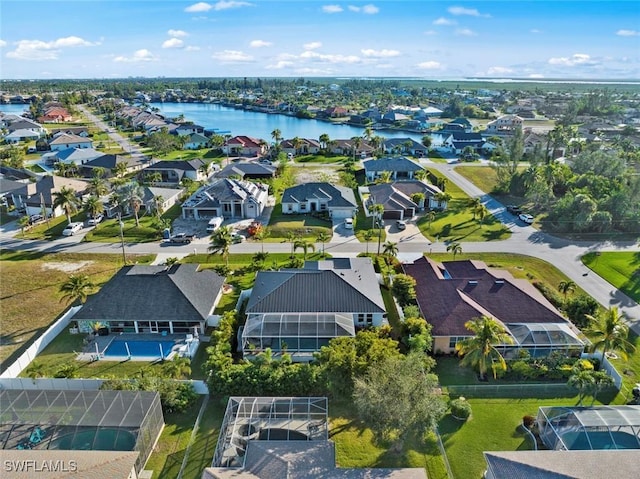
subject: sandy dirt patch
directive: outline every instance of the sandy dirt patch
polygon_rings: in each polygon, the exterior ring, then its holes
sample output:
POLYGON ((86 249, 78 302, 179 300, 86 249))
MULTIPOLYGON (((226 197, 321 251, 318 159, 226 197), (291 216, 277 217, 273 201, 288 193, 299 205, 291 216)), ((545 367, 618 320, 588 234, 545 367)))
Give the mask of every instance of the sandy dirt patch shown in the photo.
POLYGON ((338 183, 339 177, 339 173, 335 167, 328 167, 306 166, 301 167, 297 167, 295 171, 296 181, 297 184, 301 184, 315 182, 323 182, 338 183))
POLYGON ((93 263, 93 261, 81 261, 79 262, 46 262, 42 264, 42 268, 46 270, 57 270, 70 273, 78 271, 87 266, 93 263))

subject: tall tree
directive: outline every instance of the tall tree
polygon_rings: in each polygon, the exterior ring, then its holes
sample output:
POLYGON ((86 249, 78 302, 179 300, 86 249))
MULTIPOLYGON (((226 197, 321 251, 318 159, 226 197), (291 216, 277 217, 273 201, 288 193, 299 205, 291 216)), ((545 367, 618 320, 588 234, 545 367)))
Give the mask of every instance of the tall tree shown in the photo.
POLYGON ((456 255, 462 253, 462 247, 460 243, 456 242, 451 242, 446 246, 446 251, 452 253, 454 257, 454 261, 455 261, 456 255))
POLYGON ((215 253, 219 254, 225 259, 225 264, 228 268, 228 262, 229 250, 231 246, 233 241, 231 235, 231 230, 229 226, 220 226, 211 236, 210 245, 208 248, 209 253, 215 253))
POLYGON ((30 225, 30 220, 29 216, 26 216, 26 215, 19 218, 17 223, 21 230, 22 235, 24 236, 25 228, 30 225))
POLYGON ((564 300, 566 303, 567 296, 569 292, 574 292, 576 288, 576 283, 570 280, 562 280, 558 285, 558 291, 563 294, 564 300))
POLYGON ((78 301, 83 304, 84 304, 89 294, 94 290, 95 286, 87 275, 72 275, 58 288, 63 295, 60 300, 68 303, 78 301))
POLYGON ((397 243, 390 241, 386 241, 383 246, 383 253, 391 257, 396 257, 398 253, 398 247, 397 243))
POLYGON ((303 250, 303 259, 306 260, 307 254, 309 249, 315 252, 315 247, 314 243, 308 240, 302 238, 298 238, 298 239, 294 241, 293 248, 294 252, 299 248, 303 250))
POLYGON ((602 353, 601 359, 603 361, 607 352, 615 352, 625 359, 627 358, 627 353, 635 350, 634 346, 628 339, 629 327, 624 323, 624 319, 617 307, 613 307, 598 316, 586 315, 591 323, 586 331, 587 335, 592 341, 592 346, 594 351, 601 349, 602 353))
POLYGON ((134 215, 136 224, 136 228, 140 226, 139 219, 139 212, 143 202, 143 190, 138 183, 132 181, 121 186, 118 190, 118 195, 120 196, 122 204, 127 204, 134 215))
POLYGON ((408 436, 412 434, 422 435, 427 431, 435 429, 438 422, 445 414, 446 406, 438 389, 438 377, 431 372, 432 360, 427 360, 424 354, 413 353, 405 357, 388 357, 369 370, 365 378, 355 378, 353 400, 359 415, 380 439, 395 439, 394 450, 400 452, 408 436))
POLYGON ((104 179, 100 176, 94 176, 89 182, 87 190, 90 194, 100 197, 105 195, 109 192, 109 188, 106 183, 104 179))
POLYGON ((330 241, 331 237, 329 234, 324 231, 320 231, 316 236, 316 240, 322 244, 322 254, 324 257, 325 251, 325 243, 329 241, 330 241))
POLYGON ((104 205, 100 199, 96 196, 92 195, 85 200, 84 209, 90 217, 94 218, 100 214, 104 212, 104 205))
POLYGON ((76 191, 69 187, 63 185, 59 191, 53 193, 53 206, 54 210, 59 207, 62 208, 67 218, 68 223, 71 223, 71 215, 77 212, 79 201, 76 195, 76 191))
POLYGON ((465 327, 475 335, 456 343, 456 351, 463 356, 461 363, 463 365, 470 365, 478 370, 481 379, 485 381, 488 368, 491 367, 495 379, 497 369, 506 370, 506 363, 502 355, 496 347, 496 345, 513 343, 513 339, 507 332, 502 325, 492 318, 485 316, 478 318, 465 322, 465 327))

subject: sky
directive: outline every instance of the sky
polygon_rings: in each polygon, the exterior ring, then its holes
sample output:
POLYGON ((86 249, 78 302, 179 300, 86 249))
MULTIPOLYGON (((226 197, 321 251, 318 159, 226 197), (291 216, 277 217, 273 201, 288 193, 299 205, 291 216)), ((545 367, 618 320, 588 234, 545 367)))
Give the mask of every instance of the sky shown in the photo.
POLYGON ((521 1, 515 0, 453 1, 410 0, 359 1, 267 0, 174 1, 170 0, 0 0, 0 79, 171 77, 401 77, 436 79, 479 77, 543 79, 640 79, 640 0, 587 0, 521 1))

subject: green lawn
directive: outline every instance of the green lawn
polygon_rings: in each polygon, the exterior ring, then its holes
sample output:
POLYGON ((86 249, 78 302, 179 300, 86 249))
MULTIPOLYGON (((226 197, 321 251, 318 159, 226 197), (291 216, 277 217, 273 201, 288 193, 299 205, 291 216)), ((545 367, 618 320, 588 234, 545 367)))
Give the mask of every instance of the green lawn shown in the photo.
MULTIPOLYGON (((0 255, 2 277, 6 279, 0 282, 0 296, 2 300, 0 319, 0 360, 5 366, 14 360, 68 308, 68 304, 61 301, 59 286, 72 274, 85 274, 99 287, 114 275, 122 265, 122 256, 115 254, 82 254, 60 253, 48 254, 24 252, 12 252, 3 250, 0 255)), ((154 255, 129 255, 129 258, 141 263, 149 263, 154 255)))
POLYGON ((634 345, 635 350, 628 354, 627 359, 619 358, 610 360, 617 370, 623 377, 623 387, 618 398, 616 398, 616 402, 621 403, 625 403, 632 399, 631 391, 635 385, 635 384, 640 383, 640 337, 632 332, 630 332, 628 340, 634 345))
POLYGON ((409 467, 426 468, 429 479, 446 479, 447 475, 442 457, 439 452, 434 436, 429 436, 425 441, 414 437, 407 440, 401 453, 394 453, 389 448, 389 444, 381 444, 377 443, 371 430, 358 419, 352 403, 345 401, 330 401, 329 406, 329 414, 330 418, 329 431, 330 439, 336 443, 336 462, 341 467, 409 467))
POLYGON ((597 274, 622 291, 635 301, 640 303, 640 252, 593 252, 585 255, 581 258, 583 263, 597 274))
MULTIPOLYGON (((51 219, 48 222, 44 222, 25 230, 24 235, 22 233, 18 233, 17 237, 32 240, 49 240, 58 238, 62 236, 62 231, 64 230, 68 223, 66 216, 62 215, 51 219)), ((71 217, 72 222, 84 222, 86 218, 86 212, 79 212, 71 217)))
POLYGON ((332 235, 332 226, 331 222, 318 217, 313 216, 310 214, 283 214, 281 202, 275 205, 268 224, 269 231, 269 237, 265 239, 265 242, 281 242, 286 239, 287 233, 291 232, 303 238, 315 242, 317 236, 320 232, 324 232, 330 236, 332 235))
MULTIPOLYGON (((153 478, 172 479, 177 477, 190 441, 193 428, 204 398, 204 397, 183 413, 165 414, 165 426, 157 444, 145 467, 146 470, 153 470, 153 478)), ((209 467, 212 461, 220 426, 225 408, 216 400, 212 397, 207 405, 193 443, 190 448, 188 461, 182 476, 185 479, 199 479, 205 467, 209 467)))
POLYGON ((296 163, 309 164, 307 163, 320 164, 335 164, 342 163, 348 158, 345 156, 328 156, 320 154, 315 155, 309 154, 311 155, 299 155, 294 157, 294 162, 296 163))
MULTIPOLYGON (((484 220, 474 219, 471 208, 467 206, 468 196, 456 185, 448 180, 445 190, 451 197, 446 210, 436 213, 434 220, 430 223, 428 218, 425 214, 418 220, 417 224, 423 234, 432 241, 483 241, 502 240, 510 237, 511 232, 494 217, 490 215, 485 216, 484 220)), ((436 176, 443 177, 437 170, 429 170, 436 176)))

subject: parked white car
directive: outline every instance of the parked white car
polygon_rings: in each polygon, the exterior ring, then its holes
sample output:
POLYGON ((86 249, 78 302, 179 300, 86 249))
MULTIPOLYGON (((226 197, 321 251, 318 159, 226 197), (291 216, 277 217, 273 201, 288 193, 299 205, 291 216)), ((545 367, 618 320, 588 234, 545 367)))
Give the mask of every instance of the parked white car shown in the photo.
POLYGON ((104 217, 102 214, 99 214, 94 217, 90 216, 89 216, 87 221, 88 225, 93 226, 98 224, 102 221, 104 217))
POLYGON ((74 222, 69 224, 68 224, 62 232, 63 237, 64 236, 72 236, 81 231, 83 226, 83 223, 79 222, 74 222))
POLYGON ((534 222, 534 218, 532 215, 524 213, 522 213, 519 215, 519 219, 525 223, 530 224, 531 224, 534 222))
POLYGON ((353 229, 353 218, 346 218, 344 221, 344 225, 346 229, 353 229))

